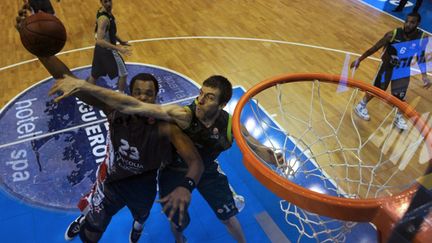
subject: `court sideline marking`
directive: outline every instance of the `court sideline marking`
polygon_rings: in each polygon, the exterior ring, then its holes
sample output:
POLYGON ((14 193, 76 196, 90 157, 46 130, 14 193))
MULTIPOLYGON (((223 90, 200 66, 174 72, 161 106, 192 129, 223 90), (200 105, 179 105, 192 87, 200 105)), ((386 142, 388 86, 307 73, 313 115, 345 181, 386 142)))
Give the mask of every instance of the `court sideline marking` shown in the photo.
MULTIPOLYGON (((182 36, 178 37, 167 37, 153 38, 133 40, 129 41, 129 43, 156 42, 155 41, 180 40, 198 39, 217 40, 231 40, 248 41, 263 42, 279 44, 307 47, 315 49, 324 50, 339 53, 348 54, 356 56, 360 56, 361 54, 351 52, 338 49, 319 46, 301 43, 280 40, 266 39, 259 38, 241 37, 219 36, 182 36)), ((0 68, 0 71, 2 71, 18 66, 39 60, 36 58, 20 62, 3 67, 0 68)), ((94 46, 89 46, 87 47, 79 48, 66 51, 58 53, 57 56, 66 54, 85 50, 94 49, 94 46)), ((367 58, 376 61, 382 61, 378 58, 372 57, 367 58)))

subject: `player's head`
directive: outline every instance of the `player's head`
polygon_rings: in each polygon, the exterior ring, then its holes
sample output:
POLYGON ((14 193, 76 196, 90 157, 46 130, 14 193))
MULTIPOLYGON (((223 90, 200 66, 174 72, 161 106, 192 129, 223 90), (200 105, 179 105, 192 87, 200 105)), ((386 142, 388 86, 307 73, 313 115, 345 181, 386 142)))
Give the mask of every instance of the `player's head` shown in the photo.
POLYGON ((111 12, 112 8, 112 0, 100 0, 100 2, 102 6, 106 11, 111 12))
POLYGON ((404 32, 408 34, 411 33, 416 30, 419 25, 421 21, 421 17, 419 13, 415 12, 413 12, 408 14, 404 24, 404 32))
POLYGON ((200 91, 200 94, 197 99, 197 106, 196 115, 199 117, 205 116, 206 117, 212 117, 222 110, 231 98, 232 94, 232 86, 229 80, 222 76, 215 75, 210 77, 203 82, 203 85, 200 91))
POLYGON ((219 91, 219 94, 217 98, 218 104, 224 106, 228 103, 231 98, 232 94, 232 85, 230 81, 226 78, 217 74, 206 79, 203 83, 203 87, 209 87, 215 89, 219 91))
POLYGON ((155 103, 158 91, 159 91, 159 85, 157 79, 152 75, 148 73, 140 73, 136 75, 131 79, 130 87, 130 91, 131 95, 132 96, 138 99, 143 102, 150 103, 155 103))

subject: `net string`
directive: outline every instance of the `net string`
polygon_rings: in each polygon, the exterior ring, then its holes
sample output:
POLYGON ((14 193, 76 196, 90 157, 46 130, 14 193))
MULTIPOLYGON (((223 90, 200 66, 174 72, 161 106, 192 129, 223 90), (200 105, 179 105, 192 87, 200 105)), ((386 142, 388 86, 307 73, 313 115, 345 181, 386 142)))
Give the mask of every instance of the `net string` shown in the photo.
MULTIPOLYGON (((249 105, 253 115, 263 135, 268 144, 264 147, 270 147, 273 151, 282 153, 284 162, 273 165, 264 163, 273 169, 281 176, 289 180, 301 173, 307 177, 315 177, 321 180, 325 188, 340 197, 359 198, 377 197, 383 194, 391 194, 387 190, 396 187, 399 191, 406 188, 410 185, 390 185, 390 183, 401 170, 393 170, 392 174, 383 182, 377 181, 374 175, 378 174, 380 169, 387 165, 391 167, 398 166, 394 162, 403 155, 409 159, 424 139, 420 136, 404 150, 395 152, 388 158, 384 156, 392 141, 391 132, 392 126, 385 126, 394 116, 398 109, 394 107, 385 115, 383 119, 367 138, 363 140, 353 116, 354 105, 360 89, 354 88, 352 91, 340 117, 335 126, 328 120, 321 92, 320 81, 316 80, 311 83, 311 95, 309 99, 309 109, 306 121, 290 114, 283 104, 284 96, 282 84, 275 85, 279 112, 282 114, 281 119, 284 124, 289 124, 289 120, 305 125, 307 127, 296 136, 279 126, 273 125, 270 120, 264 119, 264 115, 258 107, 260 106, 259 100, 254 97, 249 105), (379 158, 373 166, 365 163, 361 152, 370 143, 377 139, 380 133, 385 134, 379 147, 379 158), (343 122, 347 116, 351 117, 351 123, 358 142, 356 147, 346 147, 338 136, 342 128, 343 122), (316 103, 320 104, 318 108, 326 126, 332 131, 328 134, 321 136, 315 131, 312 121, 314 108, 316 103), (345 169, 344 178, 331 178, 325 171, 340 167, 345 169), (283 134, 284 138, 281 146, 274 142, 269 133, 270 129, 283 134), (349 173, 350 168, 357 168, 359 172, 359 178, 350 178, 349 173), (352 190, 350 186, 343 188, 339 187, 340 182, 357 184, 356 190, 352 190), (336 148, 330 148, 324 140, 334 138, 337 144, 336 148), (342 164, 333 159, 333 155, 339 151, 342 155, 342 164), (324 152, 318 153, 313 153, 314 147, 318 145, 324 146, 324 152), (325 166, 320 166, 316 161, 321 160, 324 156, 328 162, 325 166), (315 168, 305 169, 308 162, 314 163, 315 168), (311 135, 314 139, 308 143, 304 141, 306 137, 311 135), (349 164, 349 158, 355 158, 357 163, 349 164), (365 182, 363 173, 372 175, 365 182), (360 196, 362 187, 366 187, 366 191, 360 196), (293 148, 287 146, 291 143, 295 144, 293 148), (299 153, 307 156, 298 156, 299 153)), ((345 242, 346 236, 357 223, 332 219, 306 211, 284 200, 280 200, 280 206, 285 215, 286 222, 297 229, 299 236, 296 242, 300 242, 302 237, 313 238, 320 242, 345 242), (299 224, 295 223, 290 219, 293 215, 299 224)), ((259 147, 264 145, 255 144, 259 147)))

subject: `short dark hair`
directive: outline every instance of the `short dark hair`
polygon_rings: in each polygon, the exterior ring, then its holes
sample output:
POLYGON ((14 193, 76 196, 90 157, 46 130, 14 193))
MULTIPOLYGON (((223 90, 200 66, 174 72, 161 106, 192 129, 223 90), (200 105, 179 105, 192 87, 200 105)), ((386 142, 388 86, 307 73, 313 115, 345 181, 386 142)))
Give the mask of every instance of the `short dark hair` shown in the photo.
POLYGON ((420 23, 421 21, 421 15, 417 12, 412 12, 408 14, 407 17, 409 16, 412 17, 416 17, 417 18, 417 22, 420 23))
POLYGON ((205 86, 219 89, 220 93, 219 100, 219 104, 228 103, 232 96, 232 85, 230 81, 226 78, 222 76, 218 75, 215 75, 208 78, 203 82, 203 86, 205 86))
POLYGON ((133 89, 134 85, 137 80, 144 81, 152 81, 154 85, 156 94, 158 94, 159 89, 159 85, 157 80, 152 74, 146 73, 140 73, 136 75, 131 79, 131 80, 129 88, 130 88, 130 93, 132 94, 133 89))

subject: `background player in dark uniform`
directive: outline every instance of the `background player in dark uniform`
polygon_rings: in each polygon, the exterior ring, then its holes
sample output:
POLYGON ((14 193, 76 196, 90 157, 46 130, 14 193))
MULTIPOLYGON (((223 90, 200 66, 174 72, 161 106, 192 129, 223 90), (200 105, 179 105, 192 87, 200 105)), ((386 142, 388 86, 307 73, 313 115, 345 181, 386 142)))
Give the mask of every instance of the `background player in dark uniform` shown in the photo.
MULTIPOLYGON (((410 13, 405 22, 403 28, 398 28, 390 31, 372 47, 364 53, 357 59, 351 63, 351 68, 358 68, 362 60, 371 55, 383 47, 384 51, 381 57, 382 61, 373 85, 385 91, 391 82, 391 93, 401 100, 405 100, 410 78, 410 69, 412 60, 417 59, 422 76, 424 88, 429 88, 432 84, 427 76, 426 67, 425 52, 428 39, 423 31, 418 29, 422 17, 417 13, 410 13)), ((359 117, 365 120, 371 120, 366 106, 373 96, 365 92, 364 97, 356 107, 355 112, 359 117)), ((407 129, 407 125, 400 112, 398 112, 394 121, 396 127, 402 130, 407 129)))
MULTIPOLYGON (((393 10, 391 11, 396 12, 401 12, 404 8, 408 1, 409 0, 400 0, 398 6, 393 10)), ((419 8, 421 7, 423 0, 416 0, 416 1, 415 5, 412 11, 413 12, 418 12, 419 8)))
MULTIPOLYGON (((233 199, 233 194, 229 186, 227 178, 219 169, 219 165, 216 160, 220 153, 230 148, 232 144, 231 125, 231 116, 223 109, 230 99, 232 92, 231 83, 225 78, 221 76, 213 76, 204 81, 199 97, 193 103, 185 107, 174 105, 163 106, 137 102, 129 97, 100 87, 91 94, 99 99, 105 99, 108 104, 128 114, 137 114, 151 116, 170 121, 175 121, 192 140, 197 148, 203 160, 205 169, 197 188, 217 216, 226 226, 230 234, 239 242, 246 242, 239 222, 235 216, 238 212, 233 199)), ((181 158, 177 158, 160 170, 159 183, 161 196, 168 194, 182 182, 187 166, 181 158)), ((261 145, 243 129, 246 138, 250 145, 264 161, 273 164, 279 163, 280 160, 273 151, 261 145)), ((176 215, 172 221, 172 229, 177 242, 183 242, 185 238, 182 233, 189 222, 189 216, 178 220, 183 224, 178 224, 176 215)), ((70 79, 69 82, 63 82, 61 87, 65 94, 72 93, 76 90, 81 90, 86 88, 79 87, 80 83, 70 79)))
POLYGON ((102 6, 98 11, 96 17, 96 25, 95 29, 96 37, 96 43, 94 51, 91 74, 87 81, 94 84, 99 77, 107 75, 112 79, 118 76, 118 89, 123 93, 125 90, 127 75, 127 70, 123 59, 120 54, 128 55, 132 52, 125 46, 129 46, 127 42, 122 40, 117 34, 117 29, 114 15, 112 13, 112 0, 100 0, 102 6), (116 46, 117 41, 121 44, 116 46))

